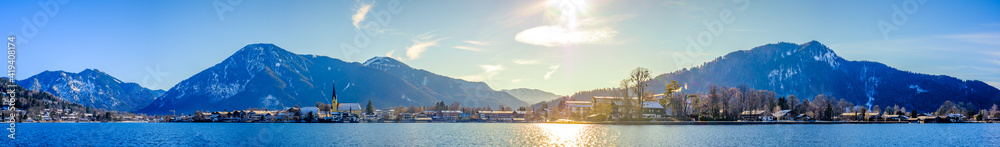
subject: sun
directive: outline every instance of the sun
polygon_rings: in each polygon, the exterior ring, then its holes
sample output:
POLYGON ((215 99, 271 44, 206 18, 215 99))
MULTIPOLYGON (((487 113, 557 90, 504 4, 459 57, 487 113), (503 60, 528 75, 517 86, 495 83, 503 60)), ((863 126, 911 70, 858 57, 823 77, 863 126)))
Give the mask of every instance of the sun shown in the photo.
POLYGON ((587 13, 587 4, 585 0, 551 0, 547 2, 548 7, 548 11, 546 11, 546 15, 550 18, 550 21, 555 22, 560 25, 564 25, 568 28, 574 28, 579 26, 579 20, 583 14, 587 13))

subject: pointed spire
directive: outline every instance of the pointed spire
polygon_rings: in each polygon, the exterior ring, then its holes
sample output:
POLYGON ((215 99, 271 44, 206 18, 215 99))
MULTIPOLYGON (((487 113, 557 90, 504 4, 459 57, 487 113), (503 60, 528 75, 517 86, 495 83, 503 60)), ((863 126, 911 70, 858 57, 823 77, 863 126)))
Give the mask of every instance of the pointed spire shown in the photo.
POLYGON ((331 89, 332 91, 331 96, 332 94, 332 103, 333 111, 337 111, 337 110, 339 106, 337 100, 336 88, 335 84, 336 85, 334 81, 333 84, 333 85, 331 89))

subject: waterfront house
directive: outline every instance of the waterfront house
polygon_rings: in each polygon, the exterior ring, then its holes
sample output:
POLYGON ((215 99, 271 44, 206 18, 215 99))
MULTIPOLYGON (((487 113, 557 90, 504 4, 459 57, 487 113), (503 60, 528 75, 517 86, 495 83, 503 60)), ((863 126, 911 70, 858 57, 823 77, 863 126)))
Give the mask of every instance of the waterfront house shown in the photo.
POLYGON ((852 112, 848 112, 846 113, 842 113, 840 119, 843 120, 848 121, 852 121, 859 120, 859 116, 858 113, 852 112))
POLYGON ((884 115, 882 116, 884 120, 892 120, 899 121, 908 120, 908 118, 906 116, 902 115, 884 115))
POLYGON ((427 114, 421 113, 417 113, 419 114, 414 115, 414 122, 420 122, 424 123, 431 122, 433 119, 429 116, 427 114))
POLYGON ((497 122, 513 122, 516 120, 513 118, 524 118, 524 111, 479 111, 480 117, 483 120, 497 122))
POLYGON ((571 113, 578 114, 589 114, 593 106, 593 103, 590 101, 566 101, 567 106, 571 113))
POLYGON ((916 118, 917 122, 922 123, 934 123, 939 122, 940 117, 936 116, 919 116, 916 118))
POLYGON ((361 105, 358 103, 337 103, 337 112, 341 112, 354 114, 358 114, 362 113, 363 109, 361 109, 361 105))
POLYGON ((462 111, 452 110, 444 110, 446 111, 442 111, 439 113, 440 119, 454 121, 459 119, 461 114, 462 114, 462 111))
MULTIPOLYGON (((797 121, 809 121, 813 119, 809 116, 805 114, 797 114, 799 115, 795 116, 794 120, 797 121)), ((793 110, 792 112, 794 112, 793 110)))
POLYGON ((768 113, 767 115, 764 110, 748 110, 750 111, 745 111, 741 112, 739 116, 740 120, 747 121, 761 121, 766 119, 770 117, 768 113))
MULTIPOLYGON (((638 97, 632 97, 627 99, 620 97, 597 96, 591 97, 591 102, 588 107, 586 107, 586 110, 592 110, 590 107, 601 104, 610 104, 617 108, 617 110, 612 110, 611 114, 606 114, 612 118, 617 118, 621 117, 617 112, 624 112, 628 109, 627 104, 630 105, 642 107, 641 113, 643 118, 659 119, 664 118, 668 114, 663 106, 659 104, 659 100, 662 96, 662 94, 644 98, 640 103, 638 97)), ((578 103, 582 106, 586 103, 578 103)), ((569 104, 570 100, 566 102, 569 104)), ((582 110, 585 108, 579 108, 582 110)))
POLYGON ((394 120, 396 119, 395 110, 390 109, 386 110, 381 110, 381 109, 379 110, 375 110, 376 117, 379 119, 386 120, 394 120))
POLYGON ((300 110, 299 117, 301 118, 305 118, 311 113, 315 119, 316 118, 319 116, 319 111, 318 107, 302 107, 300 110))
POLYGON ((966 117, 962 114, 958 113, 953 113, 946 115, 949 120, 949 121, 954 122, 960 122, 964 121, 966 117))
POLYGON ((642 107, 641 112, 644 118, 651 119, 664 119, 666 113, 665 112, 665 108, 657 102, 655 101, 646 101, 642 103, 642 107))
POLYGON ((876 120, 881 117, 881 114, 876 112, 871 112, 869 113, 865 113, 864 118, 864 120, 868 121, 872 121, 876 120))
POLYGON ((781 111, 774 112, 771 114, 775 119, 776 120, 793 120, 793 116, 795 116, 794 112, 790 110, 779 110, 781 111))

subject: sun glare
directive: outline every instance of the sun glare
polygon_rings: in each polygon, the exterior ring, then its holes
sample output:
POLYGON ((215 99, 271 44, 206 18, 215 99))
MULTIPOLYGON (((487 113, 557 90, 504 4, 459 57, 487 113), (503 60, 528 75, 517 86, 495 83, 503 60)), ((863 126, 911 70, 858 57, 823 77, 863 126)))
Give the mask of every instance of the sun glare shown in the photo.
POLYGON ((585 142, 583 138, 586 129, 588 125, 578 124, 535 124, 539 127, 544 129, 548 135, 549 139, 547 142, 551 145, 568 145, 585 142))

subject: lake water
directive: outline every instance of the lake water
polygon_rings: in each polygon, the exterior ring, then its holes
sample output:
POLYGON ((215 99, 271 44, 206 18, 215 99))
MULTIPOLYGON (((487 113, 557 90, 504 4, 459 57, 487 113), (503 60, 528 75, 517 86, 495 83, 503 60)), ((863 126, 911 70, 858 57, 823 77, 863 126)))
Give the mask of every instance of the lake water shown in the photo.
POLYGON ((582 124, 487 123, 370 123, 348 124, 250 123, 24 123, 16 125, 17 139, 12 142, 7 137, 3 138, 5 146, 295 146, 1000 146, 1000 124, 800 124, 778 125, 606 125, 582 124))

